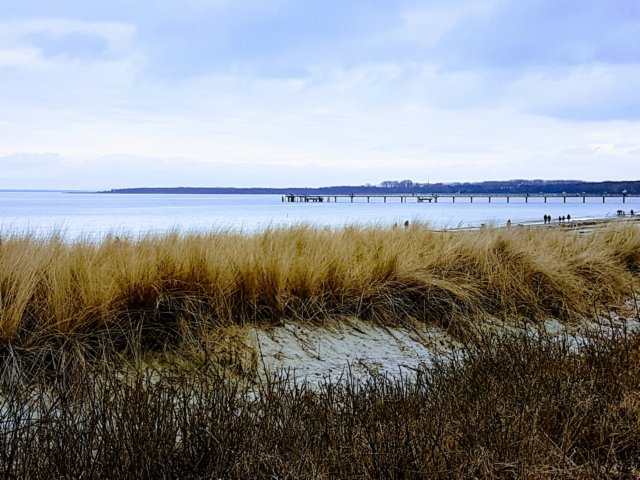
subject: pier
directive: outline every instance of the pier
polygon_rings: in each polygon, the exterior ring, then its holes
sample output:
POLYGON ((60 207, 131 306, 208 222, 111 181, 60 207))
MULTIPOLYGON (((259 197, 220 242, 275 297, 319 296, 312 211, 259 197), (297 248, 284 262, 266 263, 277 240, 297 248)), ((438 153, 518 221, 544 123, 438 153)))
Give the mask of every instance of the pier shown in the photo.
POLYGON ((282 196, 282 202, 291 203, 303 202, 310 203, 367 202, 365 203, 378 202, 386 203, 391 201, 402 203, 412 202, 421 203, 437 203, 441 201, 456 203, 456 201, 463 201, 471 203, 478 200, 490 203, 494 200, 506 200, 506 204, 512 201, 528 203, 530 199, 541 199, 544 203, 553 200, 567 203, 567 199, 578 199, 585 203, 589 199, 597 199, 603 203, 609 200, 619 199, 624 204, 629 197, 640 197, 640 195, 634 194, 550 194, 543 193, 532 194, 479 194, 343 194, 325 195, 289 194, 282 196))

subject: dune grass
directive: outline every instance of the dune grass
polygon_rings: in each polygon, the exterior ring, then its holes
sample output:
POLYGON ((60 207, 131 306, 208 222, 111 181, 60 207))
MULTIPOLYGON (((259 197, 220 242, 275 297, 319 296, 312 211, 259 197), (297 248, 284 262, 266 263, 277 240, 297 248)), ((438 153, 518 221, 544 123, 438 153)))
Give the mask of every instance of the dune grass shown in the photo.
POLYGON ((98 243, 20 235, 0 237, 0 472, 10 478, 637 478, 640 468, 640 339, 621 327, 581 335, 578 347, 575 338, 550 338, 482 329, 486 317, 497 317, 506 322, 538 322, 550 317, 576 323, 636 296, 640 271, 640 229, 633 226, 600 227, 585 235, 573 230, 538 228, 487 229, 468 232, 436 232, 421 224, 406 229, 358 228, 331 230, 303 227, 252 234, 231 233, 150 235, 137 239, 111 236, 98 243), (462 340, 456 355, 440 358, 411 378, 370 377, 365 383, 346 374, 341 383, 326 382, 319 387, 293 381, 285 372, 256 377, 238 371, 248 348, 240 341, 244 325, 272 326, 295 320, 321 324, 345 317, 384 326, 423 323, 442 328, 462 340), (191 349, 199 352, 192 357, 171 354, 191 349), (172 362, 158 363, 167 349, 172 362))
POLYGON ((306 478, 310 479, 429 478, 637 478, 640 471, 640 339, 617 335, 589 337, 578 350, 566 339, 535 339, 529 336, 478 336, 457 356, 436 363, 430 368, 419 371, 415 379, 373 376, 361 384, 348 375, 341 383, 326 381, 320 388, 294 382, 285 374, 276 374, 250 386, 228 372, 210 369, 163 368, 130 370, 111 362, 87 364, 80 375, 54 378, 18 375, 4 364, 0 372, 0 470, 6 478, 306 478))
POLYGON ((4 236, 0 240, 0 341, 3 345, 30 346, 47 339, 76 334, 90 338, 100 332, 141 333, 148 347, 155 348, 178 343, 186 336, 200 335, 210 327, 251 324, 278 325, 284 321, 301 320, 319 323, 330 318, 350 317, 389 326, 409 321, 427 322, 447 329, 454 335, 462 334, 470 322, 485 315, 534 321, 554 317, 567 322, 633 295, 640 269, 640 229, 633 226, 600 228, 587 235, 555 229, 487 229, 469 232, 436 232, 421 224, 405 229, 366 227, 328 231, 308 226, 286 229, 272 229, 256 234, 229 233, 148 235, 138 239, 110 236, 99 242, 66 242, 59 235, 43 239, 27 235, 4 236))

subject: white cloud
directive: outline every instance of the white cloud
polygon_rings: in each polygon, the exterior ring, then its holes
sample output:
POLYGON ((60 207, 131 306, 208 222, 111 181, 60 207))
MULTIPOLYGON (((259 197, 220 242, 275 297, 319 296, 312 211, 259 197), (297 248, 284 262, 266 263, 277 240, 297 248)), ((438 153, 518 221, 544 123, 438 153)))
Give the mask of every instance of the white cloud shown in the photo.
POLYGON ((40 63, 41 59, 39 50, 31 47, 25 47, 3 48, 0 47, 0 68, 32 68, 40 63))
MULTIPOLYGON (((156 7, 139 2, 126 15, 89 13, 73 18, 73 1, 59 18, 29 17, 0 20, 0 156, 20 152, 55 152, 62 160, 55 164, 66 176, 46 168, 25 170, 43 181, 80 183, 93 181, 91 171, 102 178, 100 188, 196 181, 212 168, 227 172, 220 181, 238 181, 229 164, 249 176, 250 164, 264 174, 251 177, 267 183, 288 179, 297 183, 336 179, 341 171, 346 181, 375 182, 392 176, 452 180, 525 177, 576 177, 576 164, 585 177, 601 174, 603 164, 629 172, 638 144, 640 68, 634 50, 635 21, 611 14, 587 1, 583 10, 568 13, 554 3, 483 1, 429 2, 425 5, 401 2, 390 6, 350 3, 339 8, 344 17, 322 17, 337 13, 323 4, 314 6, 315 20, 296 2, 234 4, 223 0, 191 0, 179 13, 170 1, 156 7), (539 37, 546 10, 563 19, 583 19, 582 27, 592 27, 601 15, 607 25, 625 27, 595 41, 573 24, 562 30, 563 20, 551 19, 550 39, 539 37), (373 17, 369 24, 354 28, 355 18, 366 22, 373 17), (147 178, 142 173, 145 168, 154 170, 147 178), (115 165, 130 165, 119 172, 115 165), (170 75, 176 62, 182 66, 170 75), (526 21, 531 12, 535 25, 526 21), (249 11, 247 18, 234 14, 249 11)), ((12 182, 0 176, 0 189, 12 182)))
POLYGON ((402 26, 394 31, 394 36, 399 40, 422 46, 433 46, 448 32, 464 19, 485 15, 496 7, 496 0, 486 1, 455 2, 439 4, 432 4, 428 6, 415 7, 402 13, 401 15, 403 22, 402 26))
POLYGON ((110 53, 119 54, 126 54, 136 33, 136 29, 133 25, 121 22, 106 22, 84 21, 70 19, 48 18, 39 19, 0 21, 0 45, 29 45, 29 36, 38 33, 45 33, 55 37, 61 37, 71 34, 81 34, 98 36, 106 40, 110 53))
MULTIPOLYGON (((213 165, 221 162, 238 165, 241 170, 251 164, 307 167, 319 165, 339 171, 395 168, 401 177, 427 175, 434 180, 455 180, 464 175, 469 178, 519 177, 518 171, 530 171, 534 177, 561 177, 563 159, 583 158, 588 171, 604 159, 611 165, 623 166, 631 159, 625 151, 602 150, 589 155, 566 151, 568 145, 579 149, 608 143, 636 145, 637 124, 633 122, 567 122, 528 113, 496 102, 489 102, 469 108, 461 101, 454 110, 449 107, 456 95, 474 95, 446 79, 460 77, 460 73, 440 73, 434 69, 420 70, 419 66, 384 64, 363 66, 348 70, 317 70, 310 79, 293 80, 217 74, 170 85, 147 80, 122 80, 122 87, 111 91, 103 85, 106 96, 95 110, 39 108, 30 113, 21 108, 22 116, 0 127, 0 140, 4 153, 19 151, 53 151, 69 158, 101 158, 125 154, 141 158, 187 158, 213 165), (534 173, 537 168, 548 171, 548 175, 534 173), (449 95, 451 99, 439 102, 437 97, 449 95), (447 92, 449 83, 456 88, 447 92)), ((134 176, 132 168, 131 178, 148 185, 146 178, 134 176)), ((300 182, 304 182, 304 172, 299 171, 300 182)), ((95 163, 87 163, 87 168, 96 169, 95 163)), ((176 170, 186 168, 174 162, 176 170)), ((468 79, 471 90, 476 83, 468 79)))
POLYGON ((589 64, 591 65, 560 69, 555 72, 541 71, 528 74, 508 85, 505 97, 513 105, 528 111, 579 120, 629 118, 640 120, 640 96, 637 89, 640 84, 640 64, 621 65, 589 64))

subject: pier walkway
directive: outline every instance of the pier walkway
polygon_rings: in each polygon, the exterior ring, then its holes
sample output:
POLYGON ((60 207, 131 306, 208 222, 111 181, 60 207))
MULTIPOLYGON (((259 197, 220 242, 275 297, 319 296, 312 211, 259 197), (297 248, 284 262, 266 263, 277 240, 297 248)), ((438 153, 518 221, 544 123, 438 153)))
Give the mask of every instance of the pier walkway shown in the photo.
POLYGON ((412 202, 421 203, 437 203, 442 200, 454 203, 459 200, 472 202, 479 200, 490 203, 495 199, 506 199, 507 204, 513 200, 528 203, 530 199, 543 199, 544 204, 551 200, 562 199, 563 203, 567 203, 567 199, 581 199, 582 203, 586 203, 587 199, 595 198, 601 200, 603 204, 608 200, 618 199, 625 203, 627 198, 640 196, 636 194, 536 194, 482 194, 477 194, 347 194, 325 195, 288 194, 282 196, 282 201, 287 203, 300 202, 312 203, 363 202, 369 203, 373 201, 381 202, 394 201, 402 203, 412 202))

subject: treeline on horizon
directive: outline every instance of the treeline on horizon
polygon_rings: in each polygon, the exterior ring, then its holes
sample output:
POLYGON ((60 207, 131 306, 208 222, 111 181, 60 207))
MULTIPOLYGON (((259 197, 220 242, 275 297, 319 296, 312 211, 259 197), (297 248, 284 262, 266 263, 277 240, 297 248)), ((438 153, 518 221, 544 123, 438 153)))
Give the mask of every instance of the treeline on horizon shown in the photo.
POLYGON ((384 181, 378 185, 340 186, 332 186, 312 188, 302 187, 271 188, 265 187, 148 187, 113 189, 99 193, 182 194, 307 194, 328 195, 361 194, 472 194, 537 194, 541 193, 556 194, 615 194, 620 195, 625 192, 630 195, 640 194, 640 180, 591 182, 575 180, 525 180, 437 183, 421 183, 408 180, 384 181))

